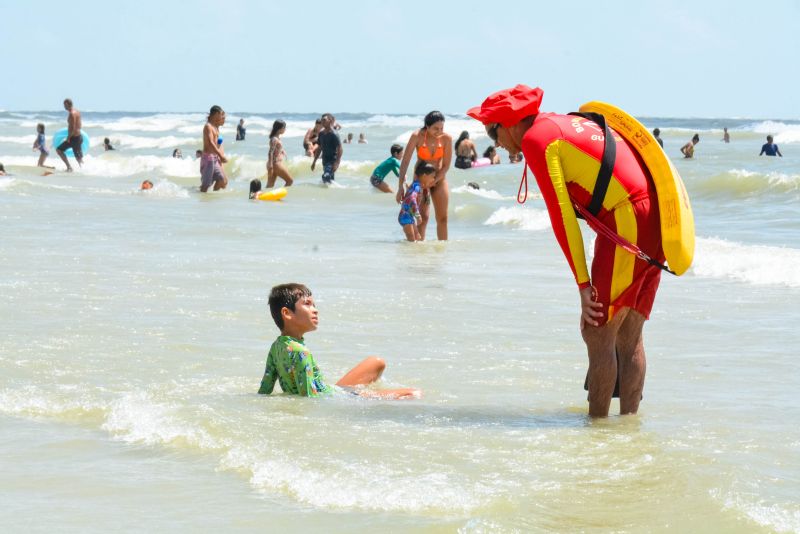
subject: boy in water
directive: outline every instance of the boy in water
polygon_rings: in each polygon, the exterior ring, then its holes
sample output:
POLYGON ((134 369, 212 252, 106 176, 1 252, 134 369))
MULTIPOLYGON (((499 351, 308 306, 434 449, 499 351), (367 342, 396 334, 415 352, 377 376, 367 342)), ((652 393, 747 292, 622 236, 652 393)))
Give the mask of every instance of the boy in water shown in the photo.
POLYGON ((419 197, 423 189, 428 189, 433 186, 436 172, 436 168, 431 164, 421 160, 417 165, 415 171, 414 181, 408 188, 401 204, 401 209, 397 219, 402 228, 408 241, 419 241, 423 240, 419 231, 418 226, 422 221, 419 206, 419 197))
POLYGON ((213 105, 210 109, 207 121, 203 129, 203 150, 200 167, 201 175, 201 182, 200 191, 205 193, 213 182, 215 191, 226 188, 228 181, 221 164, 228 161, 219 142, 219 129, 225 122, 225 113, 219 105, 213 105))
POLYGON ((322 181, 327 184, 333 183, 335 177, 335 173, 338 169, 343 152, 342 147, 342 143, 338 135, 334 130, 335 119, 330 113, 326 113, 321 117, 323 130, 318 134, 317 143, 318 143, 314 153, 314 159, 311 166, 311 170, 314 170, 317 159, 322 155, 323 170, 322 181))
MULTIPOLYGON (((273 286, 269 298, 269 305, 272 318, 282 333, 271 346, 267 359, 265 372, 258 391, 259 394, 270 394, 273 390, 275 382, 279 382, 284 393, 310 397, 314 397, 333 394, 336 388, 326 383, 316 363, 312 354, 304 344, 304 335, 317 329, 318 321, 318 312, 311 292, 305 285, 294 283, 273 286)), ((421 394, 419 390, 412 388, 385 390, 377 390, 351 389, 360 386, 370 384, 378 380, 385 368, 385 362, 380 358, 370 356, 361 362, 342 377, 335 385, 361 397, 396 399, 420 398, 421 394)))
POLYGON ((370 178, 370 183, 379 190, 386 193, 392 193, 390 186, 383 181, 390 171, 399 177, 400 161, 402 157, 404 150, 402 146, 398 144, 393 144, 390 148, 390 157, 385 160, 374 169, 370 178))

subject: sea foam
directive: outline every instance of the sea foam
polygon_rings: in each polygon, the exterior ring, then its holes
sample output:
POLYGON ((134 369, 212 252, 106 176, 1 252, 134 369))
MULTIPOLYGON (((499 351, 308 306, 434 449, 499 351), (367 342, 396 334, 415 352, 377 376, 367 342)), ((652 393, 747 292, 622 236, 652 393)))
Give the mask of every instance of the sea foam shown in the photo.
POLYGON ((783 285, 793 287, 800 287, 800 250, 791 248, 757 245, 747 245, 716 238, 697 238, 695 254, 691 270, 695 276, 710 278, 726 278, 756 285, 783 285))
POLYGON ((519 206, 502 207, 497 210, 485 221, 484 225, 504 225, 516 227, 522 230, 533 231, 540 231, 551 227, 549 216, 546 211, 532 208, 527 208, 519 206))

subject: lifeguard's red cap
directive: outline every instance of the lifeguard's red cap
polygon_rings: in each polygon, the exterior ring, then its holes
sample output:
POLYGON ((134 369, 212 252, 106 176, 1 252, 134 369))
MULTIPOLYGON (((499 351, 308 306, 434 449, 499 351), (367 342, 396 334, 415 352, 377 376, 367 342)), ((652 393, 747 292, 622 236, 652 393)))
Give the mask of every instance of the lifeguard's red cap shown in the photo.
POLYGON ((474 107, 467 111, 467 115, 476 119, 485 124, 498 123, 505 127, 512 127, 523 119, 529 116, 538 114, 544 91, 540 88, 531 88, 523 84, 519 84, 513 88, 499 91, 487 97, 481 105, 474 107))

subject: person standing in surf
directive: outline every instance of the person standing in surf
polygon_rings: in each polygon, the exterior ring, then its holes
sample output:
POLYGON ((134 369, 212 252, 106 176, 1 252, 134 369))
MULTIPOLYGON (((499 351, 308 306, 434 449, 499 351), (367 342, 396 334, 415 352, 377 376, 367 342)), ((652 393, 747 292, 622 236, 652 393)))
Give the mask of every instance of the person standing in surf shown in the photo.
POLYGON ((318 143, 314 153, 314 158, 310 169, 314 172, 316 163, 320 156, 322 157, 323 170, 322 179, 323 183, 330 184, 335 180, 335 174, 340 164, 343 152, 342 143, 338 135, 334 130, 336 122, 334 116, 329 113, 325 113, 321 118, 323 128, 320 132, 317 139, 318 143))
POLYGON ((782 157, 782 154, 779 149, 777 144, 774 143, 773 140, 774 139, 772 135, 768 135, 766 139, 767 139, 767 143, 763 145, 759 156, 766 154, 768 156, 776 156, 782 157))
POLYGON ((453 143, 452 136, 444 132, 445 117, 440 111, 432 111, 425 116, 423 127, 412 134, 408 142, 402 159, 396 200, 399 205, 405 196, 406 176, 411 160, 412 153, 416 152, 418 161, 425 161, 437 168, 433 186, 429 189, 424 189, 420 206, 422 221, 418 228, 420 235, 424 240, 431 200, 433 204, 437 226, 437 236, 439 240, 448 240, 448 217, 449 191, 446 175, 451 163, 453 151, 453 143))
POLYGON ((456 156, 455 167, 461 169, 471 169, 473 164, 478 158, 477 151, 474 143, 470 140, 468 131, 462 131, 454 146, 456 156))
POLYGON ((67 137, 57 148, 57 153, 67 167, 67 172, 72 172, 73 170, 66 156, 65 151, 71 148, 76 160, 81 167, 83 161, 82 144, 82 121, 80 112, 75 108, 71 99, 67 98, 63 102, 64 108, 68 113, 68 132, 67 137))
MULTIPOLYGON (((660 280, 661 269, 624 250, 602 234, 597 235, 590 277, 586 262, 583 239, 575 211, 579 207, 588 213, 594 203, 594 189, 601 180, 597 173, 606 151, 604 129, 585 117, 538 112, 544 91, 521 85, 512 88, 492 94, 480 105, 469 110, 467 114, 483 123, 488 136, 499 146, 514 154, 524 152, 526 165, 523 181, 527 185, 527 165, 533 171, 549 214, 553 230, 577 283, 581 310, 579 326, 589 357, 588 387, 589 393, 589 414, 594 417, 607 417, 617 380, 619 380, 620 414, 636 414, 642 395, 646 366, 642 333, 644 322, 649 316, 660 280)), ((609 172, 610 180, 596 217, 601 223, 635 244, 650 257, 663 264, 665 260, 662 244, 658 204, 653 180, 632 146, 610 129, 616 160, 609 172)))
POLYGON ((43 164, 49 155, 49 151, 47 150, 45 132, 45 125, 42 123, 37 123, 37 136, 33 146, 34 151, 38 150, 40 154, 37 164, 38 167, 45 167, 50 169, 54 168, 43 164))
POLYGON ((220 106, 214 105, 210 109, 206 124, 203 129, 203 152, 200 159, 201 182, 200 191, 206 193, 213 183, 215 191, 226 188, 228 181, 222 165, 228 161, 224 154, 219 135, 219 129, 225 122, 226 115, 220 106))
POLYGON ((269 148, 267 166, 268 178, 266 188, 272 188, 278 176, 284 180, 287 187, 292 185, 293 181, 291 176, 283 163, 286 157, 286 153, 281 142, 280 137, 286 130, 286 123, 282 120, 275 120, 269 138, 269 148))
POLYGON ((689 159, 693 158, 694 152, 694 148, 700 141, 699 134, 696 133, 689 142, 686 143, 680 150, 684 157, 684 159, 689 159))

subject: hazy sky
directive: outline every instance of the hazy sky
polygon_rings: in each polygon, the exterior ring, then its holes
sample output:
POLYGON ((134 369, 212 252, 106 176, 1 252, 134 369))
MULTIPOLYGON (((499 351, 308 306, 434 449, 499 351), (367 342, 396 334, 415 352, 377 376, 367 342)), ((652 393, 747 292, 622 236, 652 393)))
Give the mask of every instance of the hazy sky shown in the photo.
POLYGON ((566 112, 591 99, 607 100, 635 114, 648 116, 800 118, 800 61, 800 0, 779 0, 766 3, 719 1, 565 1, 559 2, 449 1, 273 1, 227 0, 191 2, 0 0, 0 44, 3 50, 0 110, 56 110, 67 95, 83 110, 169 111, 204 111, 216 103, 231 111, 354 112, 423 113, 433 109, 460 114, 492 92, 522 82, 545 90, 543 110, 566 112))

